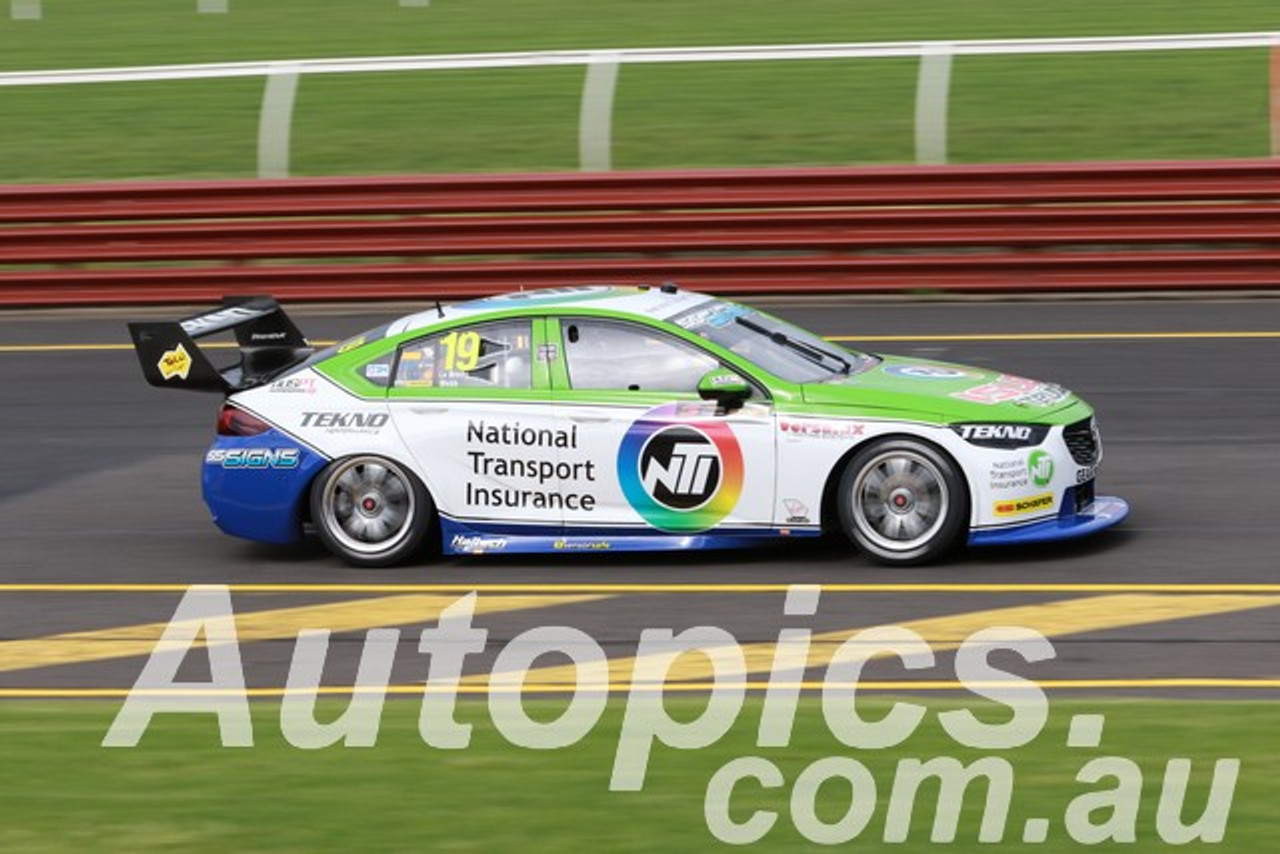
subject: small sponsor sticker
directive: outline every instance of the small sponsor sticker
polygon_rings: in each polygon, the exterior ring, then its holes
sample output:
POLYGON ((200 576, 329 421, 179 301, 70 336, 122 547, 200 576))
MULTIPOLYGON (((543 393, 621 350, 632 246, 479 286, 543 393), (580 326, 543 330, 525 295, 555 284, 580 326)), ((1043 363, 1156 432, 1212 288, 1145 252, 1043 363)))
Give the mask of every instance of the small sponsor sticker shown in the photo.
POLYGON ((451 539, 451 547, 454 551, 478 554, 491 551, 500 551, 506 548, 508 542, 506 538, 477 535, 468 535, 458 534, 451 539))
POLYGON ((856 422, 833 420, 809 419, 798 420, 782 419, 778 422, 780 431, 789 436, 809 438, 838 440, 864 436, 866 424, 856 422))
POLYGON ((1052 405, 1061 401, 1070 393, 1058 385, 1006 374, 1002 374, 994 381, 959 392, 953 393, 951 397, 987 405, 995 405, 1011 402, 1018 405, 1043 407, 1052 405))
POLYGON ((607 540, 579 540, 562 538, 554 541, 553 546, 554 550, 567 551, 600 551, 612 549, 612 543, 607 540))
POLYGON ((786 521, 790 524, 806 524, 810 522, 809 509, 807 505, 796 499, 784 498, 783 504, 787 514, 786 521))
POLYGON ((184 380, 188 378, 192 362, 190 355, 183 344, 179 343, 175 349, 165 352, 161 357, 157 365, 163 379, 167 381, 176 377, 184 380))
POLYGON ((963 370, 932 365, 916 364, 893 365, 883 368, 884 372, 891 375, 915 379, 942 380, 952 380, 974 378, 974 374, 963 370))
POLYGON ((268 393, 279 394, 315 394, 317 390, 317 383, 315 377, 288 377, 273 382, 268 388, 268 393))
POLYGON ((999 517, 1006 517, 1023 515, 1041 512, 1047 510, 1051 510, 1054 504, 1054 496, 1050 492, 1038 495, 1022 498, 998 500, 994 505, 994 514, 999 517))

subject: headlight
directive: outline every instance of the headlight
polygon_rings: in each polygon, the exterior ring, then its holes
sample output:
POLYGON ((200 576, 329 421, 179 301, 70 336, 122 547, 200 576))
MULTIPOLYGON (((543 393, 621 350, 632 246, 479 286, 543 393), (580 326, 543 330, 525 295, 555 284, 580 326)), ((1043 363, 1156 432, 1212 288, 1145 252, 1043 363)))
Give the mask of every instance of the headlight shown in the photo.
POLYGON ((979 447, 1002 449, 1011 449, 1039 445, 1045 440, 1050 429, 1047 425, 1010 424, 1005 423, 967 423, 949 425, 966 442, 979 447))

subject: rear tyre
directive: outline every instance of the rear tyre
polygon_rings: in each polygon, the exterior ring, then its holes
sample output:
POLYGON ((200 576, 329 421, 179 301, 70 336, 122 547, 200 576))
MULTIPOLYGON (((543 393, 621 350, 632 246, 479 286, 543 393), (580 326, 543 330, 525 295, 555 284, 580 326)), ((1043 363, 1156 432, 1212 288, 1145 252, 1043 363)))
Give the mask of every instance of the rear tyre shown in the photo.
POLYGON ((313 483, 310 496, 311 515, 318 535, 326 548, 350 565, 360 567, 386 567, 402 563, 423 543, 431 528, 434 506, 426 489, 412 472, 392 460, 372 455, 362 455, 335 460, 323 469, 313 483))
POLYGON ((931 445, 913 439, 903 438, 878 441, 859 451, 846 466, 839 483, 838 504, 842 528, 864 553, 879 563, 896 566, 920 565, 936 560, 954 547, 966 526, 969 502, 966 485, 954 462, 931 445))

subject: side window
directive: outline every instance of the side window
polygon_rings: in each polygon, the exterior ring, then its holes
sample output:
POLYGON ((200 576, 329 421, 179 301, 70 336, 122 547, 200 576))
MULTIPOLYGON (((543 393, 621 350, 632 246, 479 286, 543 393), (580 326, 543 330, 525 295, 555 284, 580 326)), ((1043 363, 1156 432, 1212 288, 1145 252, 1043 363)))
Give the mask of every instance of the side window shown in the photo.
POLYGON ((567 369, 571 387, 577 390, 621 390, 695 393, 701 376, 718 366, 718 361, 708 354, 671 336, 639 324, 591 319, 562 319, 562 326, 567 369))
POLYGON ((394 382, 395 388, 495 388, 528 389, 532 384, 531 343, 532 333, 531 320, 523 319, 480 324, 452 329, 405 345, 400 352, 394 382))

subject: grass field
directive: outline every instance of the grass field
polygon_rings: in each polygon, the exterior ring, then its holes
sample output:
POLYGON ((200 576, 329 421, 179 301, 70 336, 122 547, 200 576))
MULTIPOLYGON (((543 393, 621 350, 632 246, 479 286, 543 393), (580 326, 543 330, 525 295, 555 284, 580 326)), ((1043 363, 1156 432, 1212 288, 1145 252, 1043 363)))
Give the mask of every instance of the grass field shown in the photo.
MULTIPOLYGON (((1275 5, 1265 0, 1184 3, 1173 0, 1134 0, 1121 4, 1035 0, 924 0, 905 5, 882 0, 722 0, 627 2, 623 0, 437 0, 427 7, 401 7, 393 0, 267 0, 233 3, 227 15, 196 15, 195 3, 170 0, 46 0, 42 21, 0 20, 0 70, 505 50, 1246 31, 1275 28, 1275 5)), ((1158 54, 960 58, 953 69, 950 125, 952 160, 978 161, 1256 156, 1267 154, 1267 57, 1262 49, 1158 54)), ((915 60, 852 61, 623 67, 618 84, 614 128, 614 168, 909 162, 913 157, 915 60)), ((292 169, 296 175, 576 168, 581 68, 470 72, 324 76, 302 79, 295 113, 292 169)), ((0 183, 107 178, 254 175, 261 80, 0 88, 0 183)))
MULTIPOLYGON (((791 747, 781 750, 753 746, 759 703, 751 701, 728 736, 710 748, 687 752, 656 746, 645 787, 639 794, 607 791, 622 703, 616 701, 584 741, 560 751, 531 751, 510 746, 493 727, 482 702, 463 702, 460 717, 475 723, 471 748, 454 752, 428 748, 417 735, 417 703, 395 701, 386 706, 380 738, 375 748, 301 751, 285 745, 274 704, 255 705, 255 748, 220 749, 214 719, 203 715, 161 715, 136 749, 106 749, 99 746, 118 705, 90 702, 70 704, 12 703, 0 706, 5 761, 0 768, 0 793, 7 817, 0 825, 0 850, 28 852, 83 850, 98 852, 377 852, 438 850, 487 852, 642 851, 694 852, 725 849, 709 834, 703 816, 704 792, 713 773, 733 758, 759 754, 778 764, 787 782, 783 789, 765 790, 746 781, 735 796, 730 815, 742 822, 756 809, 777 811, 780 819, 758 847, 772 851, 816 850, 792 827, 788 807, 791 785, 802 769, 821 756, 854 755, 873 773, 878 793, 876 815, 851 845, 862 851, 936 851, 928 841, 938 785, 921 787, 906 844, 884 844, 885 804, 898 757, 954 756, 967 763, 980 755, 954 747, 931 715, 902 749, 855 753, 831 739, 816 700, 802 702, 791 747)), ((1155 831, 1155 814, 1166 760, 1183 756, 1195 760, 1184 816, 1189 823, 1203 812, 1213 759, 1243 758, 1225 839, 1211 850, 1254 854, 1275 848, 1274 806, 1280 795, 1280 730, 1274 703, 1086 700, 1055 701, 1047 728, 1031 745, 1005 753, 1016 773, 1004 844, 1018 848, 1027 817, 1051 818, 1048 840, 1028 849, 1046 852, 1079 851, 1063 830, 1064 809, 1076 795, 1115 787, 1113 778, 1091 785, 1074 782, 1078 769, 1095 756, 1127 756, 1141 767, 1144 781, 1135 844, 1101 846, 1102 850, 1166 851, 1155 831), (1099 749, 1064 748, 1067 723, 1074 713, 1105 713, 1107 723, 1099 749)), ((1006 849, 976 842, 983 791, 977 784, 965 803, 953 852, 1006 849)), ((848 806, 849 786, 834 781, 820 790, 817 816, 834 823, 848 806)), ((702 700, 669 700, 679 718, 699 713, 702 700)), ((883 701, 861 701, 868 720, 883 714, 883 701)), ((536 718, 557 712, 545 700, 529 703, 536 718)), ((929 701, 935 711, 955 704, 929 701)), ((995 721, 1000 712, 975 712, 995 721)), ((1102 823, 1109 809, 1091 818, 1102 823)))

